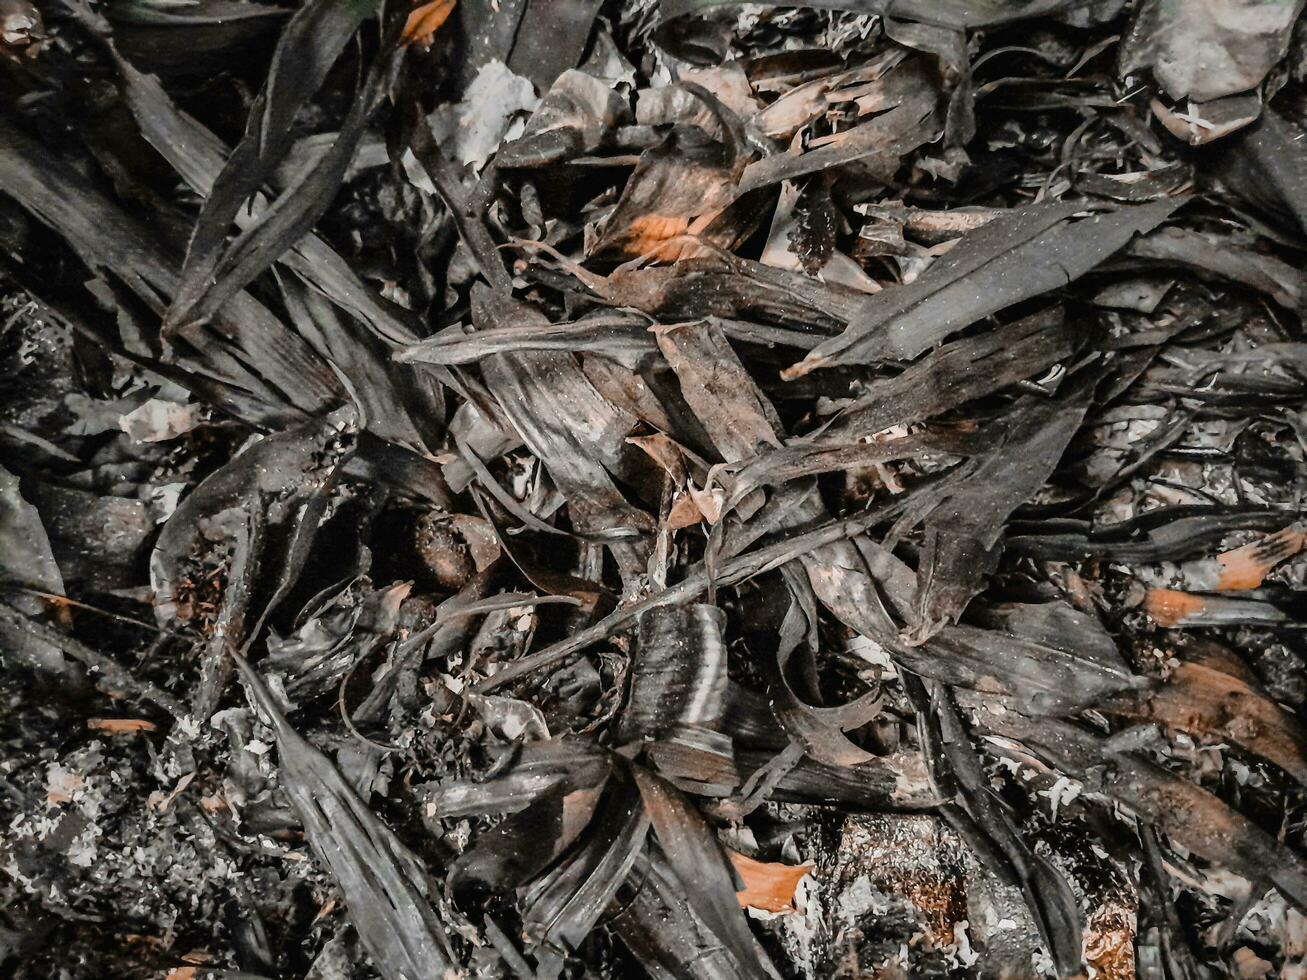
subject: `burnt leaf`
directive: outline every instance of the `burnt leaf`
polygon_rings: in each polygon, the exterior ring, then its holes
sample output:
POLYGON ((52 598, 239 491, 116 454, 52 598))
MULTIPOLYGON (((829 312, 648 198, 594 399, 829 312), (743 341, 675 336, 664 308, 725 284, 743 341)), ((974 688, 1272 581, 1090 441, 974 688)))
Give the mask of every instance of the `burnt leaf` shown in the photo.
MULTIPOLYGON (((169 308, 167 322, 172 333, 192 323, 205 321, 222 303, 209 298, 217 288, 239 281, 233 276, 216 281, 223 263, 232 261, 232 253, 224 246, 228 230, 249 197, 261 188, 292 146, 295 116, 321 86, 341 50, 372 11, 371 2, 338 3, 333 0, 314 0, 299 8, 280 35, 267 80, 249 112, 243 137, 218 175, 192 233, 178 290, 169 308)), ((327 151, 325 168, 320 162, 316 172, 328 176, 338 167, 342 173, 361 121, 350 124, 355 133, 339 141, 340 148, 327 151)), ((319 181, 314 181, 303 196, 308 197, 319 181)))
POLYGON ((389 980, 398 980, 454 969, 447 931, 427 897, 427 876, 421 862, 361 800, 333 763, 294 730, 256 671, 239 657, 236 662, 251 698, 276 731, 281 781, 304 826, 308 842, 341 889, 350 918, 379 972, 389 980))
POLYGON ((650 823, 669 864, 684 890, 688 905, 733 956, 744 975, 759 978, 768 977, 768 970, 735 899, 736 890, 733 873, 721 845, 702 817, 676 789, 654 775, 635 769, 634 774, 650 823))
POLYGON ((958 330, 1011 305, 1067 285, 1129 243, 1136 234, 1146 232, 1167 219, 1183 201, 1170 199, 1074 220, 1080 209, 1075 204, 1052 204, 1013 209, 967 235, 913 283, 883 291, 865 301, 843 334, 818 346, 784 374, 789 378, 799 377, 819 367, 911 359, 958 330))
POLYGON ((551 978, 560 975, 566 956, 574 952, 594 927, 628 877, 642 851, 651 821, 630 778, 620 774, 608 787, 590 831, 576 850, 549 874, 539 879, 523 896, 523 934, 536 949, 537 975, 551 978))
POLYGON ((726 652, 722 637, 725 615, 716 607, 698 604, 664 609, 653 609, 641 617, 636 653, 631 665, 631 685, 629 698, 619 726, 619 737, 627 741, 651 738, 680 727, 715 729, 720 726, 727 681, 726 652))
POLYGON ((925 520, 925 542, 921 568, 922 589, 918 600, 920 618, 927 633, 946 620, 956 621, 972 597, 981 590, 984 575, 991 571, 996 557, 993 552, 1007 517, 1038 490, 1054 471, 1088 408, 1089 390, 1084 386, 1056 401, 1036 400, 1016 409, 1012 426, 999 444, 974 462, 964 478, 933 507, 925 520))
POLYGON ((839 218, 830 197, 829 185, 819 177, 807 180, 799 194, 795 207, 795 225, 789 235, 789 241, 803 268, 810 275, 814 275, 826 264, 834 250, 839 218))

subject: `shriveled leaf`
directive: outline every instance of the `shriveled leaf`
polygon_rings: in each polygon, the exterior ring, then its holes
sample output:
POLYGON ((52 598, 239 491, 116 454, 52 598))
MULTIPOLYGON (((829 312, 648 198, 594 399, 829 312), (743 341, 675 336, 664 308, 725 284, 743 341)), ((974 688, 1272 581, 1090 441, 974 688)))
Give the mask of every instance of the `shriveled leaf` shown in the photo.
MULTIPOLYGON (((1297 907, 1307 905, 1307 868, 1283 843, 1197 785, 1131 753, 1113 752, 1104 740, 1068 722, 1042 721, 1035 727, 1014 713, 995 727, 1026 742, 1064 771, 1084 780, 1090 778, 1090 771, 1101 775, 1100 791, 1122 802, 1175 841, 1208 860, 1238 869, 1238 873, 1276 885, 1297 907)), ((995 723, 993 714, 983 714, 987 726, 995 723)))

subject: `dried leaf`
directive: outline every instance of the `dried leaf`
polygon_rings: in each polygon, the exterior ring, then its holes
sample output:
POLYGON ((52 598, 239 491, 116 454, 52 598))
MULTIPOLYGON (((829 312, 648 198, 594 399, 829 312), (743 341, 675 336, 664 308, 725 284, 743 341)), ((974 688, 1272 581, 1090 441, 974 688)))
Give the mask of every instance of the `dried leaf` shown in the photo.
POLYGON ((89 730, 102 732, 111 735, 126 735, 156 731, 157 727, 154 723, 144 719, 102 718, 88 718, 86 724, 89 730))

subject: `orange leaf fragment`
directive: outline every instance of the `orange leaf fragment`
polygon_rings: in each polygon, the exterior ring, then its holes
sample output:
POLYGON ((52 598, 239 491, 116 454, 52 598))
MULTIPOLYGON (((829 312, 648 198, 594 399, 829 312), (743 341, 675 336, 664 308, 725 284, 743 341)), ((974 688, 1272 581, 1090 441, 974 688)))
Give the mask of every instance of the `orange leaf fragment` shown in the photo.
POLYGON ((669 530, 678 530, 703 522, 704 516, 692 496, 687 493, 676 498, 669 513, 667 525, 669 530))
POLYGON ((405 46, 418 43, 429 45, 438 29, 443 25, 455 8, 457 0, 430 0, 411 11, 407 19, 400 38, 405 46))
POLYGON ((674 215, 648 214, 636 218, 624 231, 620 239, 620 246, 626 254, 637 258, 647 256, 657 259, 664 257, 664 247, 687 233, 690 225, 690 218, 674 215))
POLYGON ((1223 553, 1216 558, 1221 567, 1217 590, 1241 590, 1258 588, 1268 573, 1279 563, 1301 552, 1307 544, 1307 533, 1297 526, 1291 526, 1271 535, 1260 541, 1223 553))
POLYGON ((777 862, 760 862, 737 852, 728 850, 729 859, 745 886, 736 896, 741 908, 753 908, 775 913, 794 909, 794 897, 798 884, 812 869, 812 865, 793 866, 777 862))
POLYGON ((1188 617, 1201 613, 1205 606, 1205 602, 1201 597, 1181 591, 1165 589, 1149 589, 1143 605, 1148 616, 1161 626, 1171 628, 1181 625, 1188 617))
POLYGON ((90 718, 87 722, 87 728, 93 731, 97 731, 112 735, 134 734, 140 732, 149 732, 157 730, 157 726, 148 720, 138 719, 90 718))

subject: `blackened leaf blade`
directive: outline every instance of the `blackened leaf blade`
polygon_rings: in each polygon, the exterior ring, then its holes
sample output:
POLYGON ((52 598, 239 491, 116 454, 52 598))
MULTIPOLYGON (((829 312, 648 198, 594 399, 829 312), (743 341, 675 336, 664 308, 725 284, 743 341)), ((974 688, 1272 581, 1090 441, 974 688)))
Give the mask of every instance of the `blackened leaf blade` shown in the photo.
POLYGON ((798 378, 819 367, 911 359, 958 330, 1014 304, 1069 284, 1126 245, 1135 235, 1155 228, 1183 203, 1183 199, 1166 199, 1148 204, 1126 207, 1073 222, 1078 205, 1054 204, 1011 209, 965 237, 949 253, 910 285, 887 289, 867 299, 844 333, 814 348, 804 360, 785 371, 783 377, 798 378))
POLYGON ((321 86, 337 56, 372 9, 372 0, 310 0, 294 14, 280 37, 267 80, 248 116, 244 135, 218 177, 198 219, 188 249, 180 286, 168 312, 167 323, 171 329, 192 321, 194 310, 210 289, 223 256, 226 235, 239 210, 253 193, 259 190, 292 146, 295 114, 321 86))
POLYGON ((672 868, 684 887, 689 905, 733 955, 746 975, 761 980, 769 975, 736 899, 735 883, 722 847, 703 818, 679 791, 651 773, 635 768, 635 777, 654 831, 672 868))
POLYGON ((723 710, 727 679, 726 652, 722 637, 726 615, 715 606, 693 605, 651 610, 641 617, 637 651, 631 666, 631 696, 623 715, 620 730, 623 740, 655 736, 675 726, 718 727, 723 710))
POLYGON ((421 862, 361 800, 333 763, 293 729, 255 670, 241 657, 236 661, 249 693, 276 730, 282 783, 302 821, 311 846, 339 884, 355 928, 378 969, 387 980, 411 980, 415 977, 438 976, 455 967, 444 930, 427 897, 421 862))

